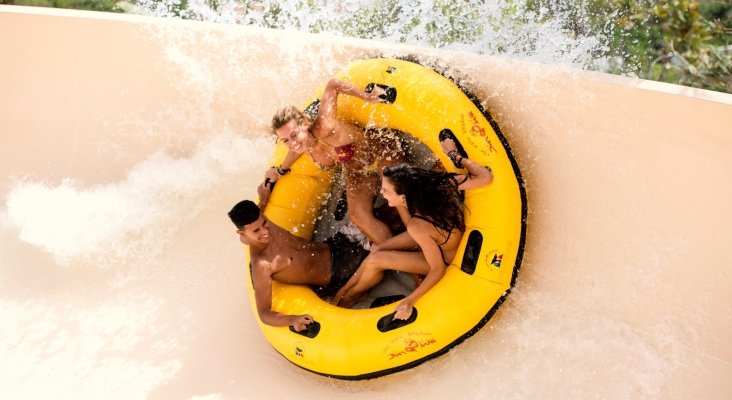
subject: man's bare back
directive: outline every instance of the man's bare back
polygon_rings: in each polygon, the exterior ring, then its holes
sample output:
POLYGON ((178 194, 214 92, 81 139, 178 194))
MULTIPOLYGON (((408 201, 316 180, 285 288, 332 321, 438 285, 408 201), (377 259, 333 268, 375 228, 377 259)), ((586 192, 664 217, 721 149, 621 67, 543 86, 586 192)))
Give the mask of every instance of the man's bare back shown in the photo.
POLYGON ((275 281, 293 284, 304 284, 321 286, 327 284, 331 277, 331 268, 330 251, 327 245, 323 243, 314 243, 295 236, 289 232, 266 220, 265 224, 268 228, 271 239, 263 248, 256 246, 250 246, 250 254, 254 276, 266 273, 275 281))

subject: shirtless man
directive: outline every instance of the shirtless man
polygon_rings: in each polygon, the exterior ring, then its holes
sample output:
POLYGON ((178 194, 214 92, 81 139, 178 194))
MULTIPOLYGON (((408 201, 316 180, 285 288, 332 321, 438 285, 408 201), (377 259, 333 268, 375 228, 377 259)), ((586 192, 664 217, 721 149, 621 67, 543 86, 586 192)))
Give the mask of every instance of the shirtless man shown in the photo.
POLYGON ((362 261, 369 253, 356 243, 351 242, 338 235, 324 243, 316 243, 295 236, 286 230, 270 222, 255 203, 249 200, 244 200, 235 205, 228 214, 235 226, 241 242, 249 246, 252 276, 257 311, 260 319, 263 323, 274 326, 293 326, 295 330, 300 331, 313 321, 311 315, 287 315, 272 310, 272 281, 294 284, 311 285, 320 297, 329 297, 335 294, 358 268, 362 261))

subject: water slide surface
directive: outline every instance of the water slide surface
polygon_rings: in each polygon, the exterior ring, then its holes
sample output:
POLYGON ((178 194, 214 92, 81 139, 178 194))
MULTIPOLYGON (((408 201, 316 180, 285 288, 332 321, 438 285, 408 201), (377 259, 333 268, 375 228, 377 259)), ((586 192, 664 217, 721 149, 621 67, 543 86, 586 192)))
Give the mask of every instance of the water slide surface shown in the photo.
POLYGON ((201 399, 318 398, 365 399, 437 398, 578 399, 728 399, 732 394, 732 264, 728 232, 732 217, 730 179, 732 171, 732 95, 508 59, 300 33, 122 15, 0 6, 0 182, 0 399, 201 399), (270 116, 280 105, 299 104, 350 60, 376 55, 413 56, 446 70, 473 91, 502 127, 524 175, 529 203, 527 242, 517 288, 487 326, 448 354, 410 370, 368 382, 333 381, 297 368, 278 355, 261 336, 245 294, 243 250, 225 213, 240 199, 254 197, 274 144, 265 133, 270 116))

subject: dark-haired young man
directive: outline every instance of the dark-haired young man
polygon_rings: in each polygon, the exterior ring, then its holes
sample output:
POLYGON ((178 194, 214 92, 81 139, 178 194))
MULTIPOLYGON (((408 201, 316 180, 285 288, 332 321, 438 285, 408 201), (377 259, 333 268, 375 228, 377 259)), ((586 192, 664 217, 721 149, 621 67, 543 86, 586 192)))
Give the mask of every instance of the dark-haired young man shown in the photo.
POLYGON ((235 205, 228 214, 235 226, 241 242, 249 246, 253 285, 255 293, 256 306, 260 320, 266 324, 274 326, 293 326, 295 330, 303 330, 312 320, 311 315, 292 315, 282 314, 272 310, 272 281, 294 284, 311 285, 322 298, 334 295, 358 268, 364 258, 368 255, 368 251, 356 243, 348 241, 345 236, 337 235, 325 243, 317 243, 294 236, 286 230, 270 222, 255 203, 249 200, 244 200, 235 205))

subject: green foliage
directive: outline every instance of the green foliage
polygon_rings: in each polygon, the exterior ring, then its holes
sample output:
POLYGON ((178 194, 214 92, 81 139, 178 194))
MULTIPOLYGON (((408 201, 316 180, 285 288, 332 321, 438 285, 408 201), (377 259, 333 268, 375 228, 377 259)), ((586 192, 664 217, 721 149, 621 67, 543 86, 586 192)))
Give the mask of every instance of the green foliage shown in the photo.
POLYGON ((597 56, 609 59, 608 72, 634 75, 641 78, 661 81, 720 91, 732 92, 732 5, 731 1, 661 0, 590 0, 579 3, 584 7, 578 7, 576 2, 565 0, 525 0, 526 9, 537 12, 540 18, 546 19, 555 18, 561 14, 567 34, 581 36, 587 34, 602 40, 604 44, 604 51, 598 52, 597 56))
POLYGON ((732 42, 730 34, 730 15, 732 5, 719 2, 705 2, 702 8, 699 2, 691 0, 669 0, 653 2, 647 0, 635 2, 619 0, 614 0, 617 12, 611 20, 613 24, 613 41, 610 45, 611 52, 619 62, 614 67, 615 72, 630 69, 643 78, 714 90, 732 92, 732 54, 729 47, 732 42), (717 13, 704 15, 703 10, 717 13), (724 21, 716 16, 725 17, 724 21))
POLYGON ((348 36, 373 39, 391 36, 395 34, 399 34, 399 31, 394 29, 400 19, 404 7, 409 5, 400 5, 399 0, 384 0, 372 2, 371 6, 361 9, 354 13, 343 13, 346 17, 342 19, 334 19, 328 24, 324 26, 325 30, 341 32, 348 36))
POLYGON ((270 0, 248 2, 246 7, 242 9, 242 23, 256 22, 258 26, 273 28, 294 27, 316 33, 327 32, 335 32, 348 36, 371 39, 389 39, 397 41, 404 41, 411 35, 416 35, 427 44, 437 47, 450 43, 472 40, 482 33, 482 25, 475 20, 479 20, 475 2, 468 0, 436 0, 432 3, 421 0, 377 0, 360 5, 322 0, 300 0, 287 2, 287 7, 278 1, 270 0), (431 18, 420 18, 417 9, 429 14, 431 18), (322 16, 330 14, 328 18, 306 18, 310 15, 322 16), (299 25, 308 22, 308 27, 299 25))
POLYGON ((482 22, 479 18, 481 14, 477 11, 475 1, 463 0, 436 0, 432 7, 434 13, 438 18, 429 22, 426 26, 426 31, 431 34, 432 41, 430 44, 437 47, 443 46, 448 43, 470 43, 483 33, 483 27, 482 22))

